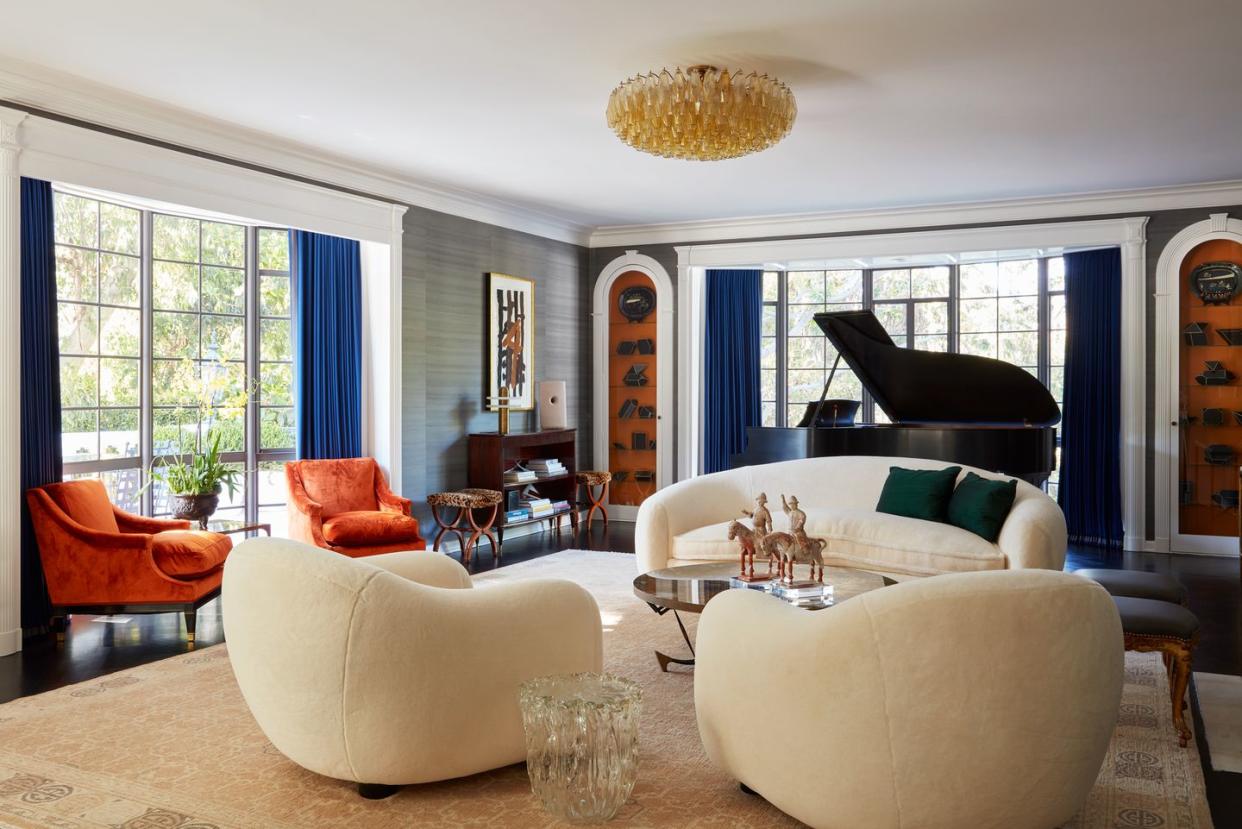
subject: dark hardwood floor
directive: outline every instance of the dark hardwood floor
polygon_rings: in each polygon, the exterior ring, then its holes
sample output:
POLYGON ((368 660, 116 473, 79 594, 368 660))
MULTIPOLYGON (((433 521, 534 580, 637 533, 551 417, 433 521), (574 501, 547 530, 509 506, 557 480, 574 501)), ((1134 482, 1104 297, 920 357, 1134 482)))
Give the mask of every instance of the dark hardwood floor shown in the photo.
MULTIPOLYGON (((50 636, 28 638, 21 653, 0 658, 0 702, 61 687, 188 651, 179 613, 109 619, 79 615, 72 619, 64 645, 58 647, 50 636)), ((1238 560, 1213 557, 1112 552, 1086 547, 1071 548, 1065 568, 1103 567, 1169 573, 1181 580, 1190 592, 1190 606, 1202 622, 1201 643, 1195 655, 1196 671, 1242 675, 1242 593, 1238 560)), ((507 539, 502 561, 497 562, 486 547, 474 557, 470 569, 475 572, 525 561, 562 550, 579 547, 633 553, 633 524, 616 521, 606 531, 598 521, 590 534, 576 539, 567 529, 558 536, 551 532, 507 539)), ((1242 826, 1242 775, 1213 772, 1207 764, 1207 751, 1201 752, 1215 826, 1242 826)), ((197 625, 198 648, 223 642, 219 599, 201 608, 197 625)), ((1204 736, 1192 690, 1198 744, 1204 746, 1204 736)))

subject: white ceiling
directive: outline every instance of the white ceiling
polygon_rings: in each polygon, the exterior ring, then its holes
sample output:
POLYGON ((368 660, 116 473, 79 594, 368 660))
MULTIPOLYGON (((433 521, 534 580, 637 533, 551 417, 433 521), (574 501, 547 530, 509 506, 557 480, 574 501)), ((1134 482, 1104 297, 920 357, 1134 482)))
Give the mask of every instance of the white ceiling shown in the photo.
POLYGON ((0 54, 304 145, 316 151, 427 184, 460 188, 593 226, 921 205, 1242 179, 1242 2, 1231 0, 720 0, 709 2, 551 0, 428 2, 393 0, 214 0, 208 3, 62 0, 14 3, 0 15, 0 54), (652 158, 621 145, 603 123, 606 99, 614 84, 639 71, 702 62, 767 71, 786 81, 797 95, 800 115, 789 138, 769 151, 734 161, 699 163, 652 158))

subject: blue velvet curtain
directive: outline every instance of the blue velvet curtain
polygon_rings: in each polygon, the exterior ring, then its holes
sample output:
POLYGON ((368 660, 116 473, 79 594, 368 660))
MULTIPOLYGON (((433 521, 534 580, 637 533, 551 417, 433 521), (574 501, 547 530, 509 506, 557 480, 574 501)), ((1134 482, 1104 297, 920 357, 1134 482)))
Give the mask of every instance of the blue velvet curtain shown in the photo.
POLYGON ((731 456, 745 450, 748 427, 760 425, 760 347, 762 304, 762 272, 758 270, 708 270, 706 274, 704 418, 704 446, 703 469, 707 473, 728 469, 731 456))
POLYGON ((291 247, 294 281, 294 347, 297 448, 298 458, 341 458, 361 456, 361 277, 359 242, 303 231, 291 231, 291 247))
POLYGON ((53 197, 50 182, 21 178, 20 199, 21 244, 20 259, 21 300, 21 484, 22 492, 21 559, 21 624, 27 634, 41 632, 49 622, 51 608, 38 549, 24 495, 25 489, 62 480, 62 458, 58 336, 55 266, 53 197))
POLYGON ((1116 248, 1065 254, 1065 272, 1067 329, 1062 426, 1062 443, 1058 500, 1065 514, 1071 542, 1117 547, 1123 542, 1121 495, 1120 430, 1121 252, 1116 248))

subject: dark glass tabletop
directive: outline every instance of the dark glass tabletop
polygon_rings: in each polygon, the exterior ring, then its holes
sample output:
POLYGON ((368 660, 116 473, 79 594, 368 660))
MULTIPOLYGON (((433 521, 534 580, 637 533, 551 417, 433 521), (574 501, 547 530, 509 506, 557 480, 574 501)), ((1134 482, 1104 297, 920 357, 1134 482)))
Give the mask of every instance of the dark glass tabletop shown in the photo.
MULTIPOLYGON (((655 607, 699 613, 711 598, 731 589, 730 579, 738 573, 738 562, 721 562, 717 563, 689 565, 652 571, 635 577, 633 584, 634 594, 655 607)), ((873 589, 897 583, 892 579, 875 573, 848 568, 828 566, 825 570, 824 582, 833 586, 833 605, 873 589)))

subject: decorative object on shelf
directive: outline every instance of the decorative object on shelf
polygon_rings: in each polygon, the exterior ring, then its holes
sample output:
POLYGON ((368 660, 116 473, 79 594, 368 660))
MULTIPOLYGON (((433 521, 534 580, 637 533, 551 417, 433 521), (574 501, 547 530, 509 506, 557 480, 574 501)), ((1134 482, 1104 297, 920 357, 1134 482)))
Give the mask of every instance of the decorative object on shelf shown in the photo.
POLYGON ((534 408, 534 387, 533 380, 535 347, 534 300, 534 280, 497 273, 489 273, 488 329, 489 371, 487 398, 490 409, 496 410, 503 389, 509 397, 508 409, 528 411, 534 408))
POLYGON ((624 401, 618 413, 617 417, 620 419, 627 419, 633 415, 635 411, 639 409, 638 402, 636 399, 631 398, 624 401))
POLYGON ((1183 331, 1183 335, 1186 345, 1191 346, 1202 346, 1207 344, 1207 322, 1194 322, 1187 325, 1183 331))
POLYGON ((1199 419, 1194 416, 1183 414, 1179 417, 1179 423, 1182 428, 1184 428, 1192 425, 1199 419))
POLYGON ((637 341, 637 353, 644 355, 653 355, 655 351, 654 341, 650 338, 644 338, 637 341))
POLYGON ((635 363, 627 372, 623 378, 623 383, 628 386, 639 387, 648 385, 650 379, 645 376, 645 372, 647 368, 647 364, 641 364, 635 363))
POLYGON ((645 482, 653 481, 655 476, 654 472, 650 470, 635 470, 634 475, 636 481, 645 482))
POLYGON ((1182 505, 1188 505, 1194 503, 1194 482, 1190 480, 1181 480, 1179 483, 1179 500, 1182 505))
POLYGON ((1235 489, 1223 489, 1212 494, 1211 499, 1213 503, 1222 508, 1236 508, 1239 504, 1239 490, 1235 489))
POLYGON ((641 689, 635 682, 608 674, 583 673, 537 678, 521 683, 519 697, 527 749, 527 768, 533 792, 552 816, 573 822, 602 822, 612 819, 629 798, 637 778, 641 689))
POLYGON ((567 428, 567 413, 566 382, 562 380, 543 380, 538 383, 538 393, 539 401, 538 406, 540 429, 547 430, 567 428))
POLYGON ((489 407, 498 413, 498 423, 497 430, 500 435, 508 435, 510 428, 511 399, 506 388, 501 387, 501 392, 496 398, 489 400, 489 407))
POLYGON ((1206 463, 1213 465, 1227 465, 1232 463, 1235 457, 1235 450, 1230 446, 1223 444, 1211 444, 1204 448, 1204 459, 1206 463))
POLYGON ((626 356, 632 355, 636 350, 636 345, 635 341, 630 341, 623 341, 618 345, 617 352, 619 355, 626 356))
POLYGON ((621 451, 625 451, 628 447, 627 447, 622 443, 618 441, 612 441, 612 447, 616 449, 621 451))
MULTIPOLYGON (((618 307, 621 314, 631 322, 640 322, 653 312, 656 306, 656 294, 651 288, 644 285, 633 285, 624 289, 621 293, 618 300, 618 307)), ((635 348, 639 347, 635 343, 635 348)))
POLYGON ((623 482, 627 480, 630 474, 628 470, 620 470, 613 473, 613 479, 618 482, 623 482))
POLYGON ((784 82, 765 74, 734 72, 710 65, 699 64, 637 75, 618 85, 610 95, 606 111, 607 124, 624 143, 640 151, 667 158, 708 161, 740 157, 769 148, 784 138, 791 130, 798 113, 794 96, 784 82))
POLYGON ((1216 385, 1224 385, 1235 379, 1235 375, 1231 372, 1225 369, 1221 361, 1205 361, 1205 371, 1195 377, 1196 381, 1201 385, 1211 386, 1216 385))
POLYGON ((648 436, 645 432, 634 432, 631 436, 631 448, 638 451, 649 449, 648 436))
POLYGON ((638 406, 638 417, 641 419, 655 419, 656 415, 655 408, 652 406, 638 406))
POLYGON ((1242 411, 1237 410, 1233 410, 1232 415, 1236 425, 1242 426, 1242 411))
POLYGON ((1225 410, 1222 408, 1204 408, 1202 411, 1202 420, 1204 425, 1209 426, 1219 426, 1224 425, 1225 419, 1225 410))
POLYGON ((1194 268, 1189 277, 1192 290, 1206 305, 1228 304, 1238 292, 1242 273, 1242 267, 1232 262, 1220 261, 1203 263, 1194 268))
POLYGON ((1217 330, 1218 335, 1230 346, 1242 346, 1242 328, 1221 328, 1217 330))

